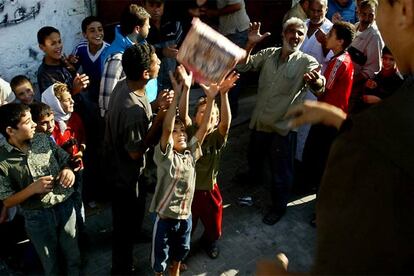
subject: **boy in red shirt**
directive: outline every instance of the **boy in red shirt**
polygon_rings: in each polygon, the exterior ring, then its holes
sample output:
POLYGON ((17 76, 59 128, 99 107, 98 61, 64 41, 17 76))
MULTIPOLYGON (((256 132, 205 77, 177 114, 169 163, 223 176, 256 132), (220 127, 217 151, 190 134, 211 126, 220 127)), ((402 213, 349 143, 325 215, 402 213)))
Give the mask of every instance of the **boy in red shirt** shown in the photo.
MULTIPOLYGON (((325 91, 322 95, 318 97, 318 101, 325 102, 340 108, 346 113, 348 109, 348 102, 352 87, 354 70, 353 64, 350 56, 345 49, 350 45, 355 35, 355 30, 353 25, 347 22, 336 22, 333 26, 326 39, 326 47, 333 51, 334 55, 329 62, 324 74, 326 80, 325 91)), ((331 144, 336 136, 337 132, 336 128, 326 126, 321 124, 317 124, 312 126, 305 144, 303 155, 304 171, 308 187, 312 189, 318 188, 324 171, 331 144)), ((313 217, 311 224, 314 225, 315 220, 313 217)))
POLYGON ((373 105, 390 96, 393 92, 397 91, 402 84, 404 79, 399 71, 395 60, 390 50, 385 46, 382 51, 382 66, 381 71, 375 74, 373 78, 366 81, 364 89, 364 93, 362 97, 366 107, 373 105))

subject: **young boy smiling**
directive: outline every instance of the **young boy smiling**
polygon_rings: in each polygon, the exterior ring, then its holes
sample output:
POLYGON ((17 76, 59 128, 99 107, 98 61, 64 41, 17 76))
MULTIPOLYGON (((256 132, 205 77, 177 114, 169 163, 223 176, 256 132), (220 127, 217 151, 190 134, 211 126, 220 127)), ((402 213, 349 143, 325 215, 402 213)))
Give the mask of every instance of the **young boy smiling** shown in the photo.
POLYGON ((82 66, 82 72, 86 74, 90 79, 90 85, 88 89, 88 100, 92 102, 97 106, 99 93, 99 87, 102 74, 102 52, 110 45, 104 41, 104 30, 100 19, 94 16, 88 16, 83 20, 81 25, 83 37, 85 38, 85 41, 80 42, 75 48, 70 58, 71 62, 74 62, 75 67, 78 69, 82 66))
POLYGON ((50 26, 45 26, 40 29, 37 34, 38 43, 40 48, 45 54, 43 61, 38 70, 37 77, 40 91, 40 95, 51 85, 56 82, 66 83, 70 88, 72 95, 76 95, 89 85, 89 77, 84 74, 75 74, 74 68, 63 55, 63 45, 59 30, 50 26))
POLYGON ((18 76, 13 77, 10 83, 10 85, 16 97, 16 102, 22 103, 28 105, 30 105, 34 100, 34 91, 33 86, 31 82, 26 76, 22 75, 18 75, 18 76))
POLYGON ((0 107, 0 132, 8 141, 0 146, 0 200, 3 200, 4 206, 8 208, 18 205, 21 207, 25 222, 26 230, 41 260, 46 275, 58 275, 63 273, 60 266, 63 262, 58 260, 61 252, 65 259, 65 272, 69 275, 79 275, 80 261, 77 240, 76 220, 73 197, 73 186, 76 177, 68 165, 69 156, 43 133, 35 133, 36 124, 32 120, 29 108, 23 104, 12 103, 0 107))
POLYGON ((192 227, 191 208, 195 186, 195 163, 202 154, 200 147, 208 130, 215 97, 220 89, 218 85, 202 86, 207 96, 207 105, 202 123, 192 138, 188 141, 185 124, 180 119, 176 118, 176 108, 183 90, 189 90, 192 79, 192 74, 187 74, 184 68, 180 65, 177 70, 180 79, 175 79, 170 72, 170 77, 174 90, 174 98, 165 115, 160 143, 155 147, 154 160, 157 166, 157 185, 150 208, 150 212, 155 212, 157 216, 154 224, 151 263, 156 275, 162 275, 166 269, 168 258, 172 262, 169 275, 180 275, 180 264, 190 250, 190 236, 192 227))

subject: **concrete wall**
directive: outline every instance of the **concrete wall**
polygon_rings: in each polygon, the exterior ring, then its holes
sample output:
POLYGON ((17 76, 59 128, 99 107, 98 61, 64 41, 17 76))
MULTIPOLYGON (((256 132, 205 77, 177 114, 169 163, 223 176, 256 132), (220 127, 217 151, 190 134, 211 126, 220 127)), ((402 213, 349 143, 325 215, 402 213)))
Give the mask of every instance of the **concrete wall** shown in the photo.
POLYGON ((39 49, 37 41, 37 31, 42 27, 48 25, 55 27, 60 31, 64 45, 63 51, 67 54, 70 54, 74 46, 82 39, 81 28, 81 21, 87 16, 94 12, 96 8, 95 0, 0 0, 0 76, 9 82, 14 75, 23 74, 29 76, 32 81, 37 82, 36 77, 36 73, 43 57, 43 52, 39 49))

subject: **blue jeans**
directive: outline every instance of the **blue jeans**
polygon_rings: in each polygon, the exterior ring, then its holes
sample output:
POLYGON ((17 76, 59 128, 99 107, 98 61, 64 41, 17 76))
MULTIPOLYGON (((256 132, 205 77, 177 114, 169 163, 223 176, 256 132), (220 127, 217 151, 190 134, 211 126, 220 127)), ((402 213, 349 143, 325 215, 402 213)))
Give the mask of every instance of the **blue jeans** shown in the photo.
POLYGON ((293 181, 294 172, 293 167, 296 148, 296 132, 289 132, 285 137, 277 133, 269 133, 252 130, 248 156, 249 166, 255 180, 266 184, 270 184, 271 195, 272 199, 272 211, 282 214, 285 212, 289 197, 290 191, 293 181))
POLYGON ((151 263, 155 272, 160 273, 165 271, 167 266, 167 260, 170 259, 178 262, 184 260, 190 249, 190 240, 192 225, 192 216, 184 220, 165 218, 167 219, 162 219, 157 215, 154 225, 153 232, 153 237, 151 257, 151 263))
POLYGON ((66 267, 65 272, 69 275, 79 275, 80 271, 80 253, 78 248, 76 224, 76 213, 72 196, 65 201, 50 208, 31 210, 24 210, 23 214, 25 218, 25 225, 27 233, 35 248, 40 258, 46 275, 58 275, 64 273, 59 267, 58 255, 61 251, 65 259, 66 267))

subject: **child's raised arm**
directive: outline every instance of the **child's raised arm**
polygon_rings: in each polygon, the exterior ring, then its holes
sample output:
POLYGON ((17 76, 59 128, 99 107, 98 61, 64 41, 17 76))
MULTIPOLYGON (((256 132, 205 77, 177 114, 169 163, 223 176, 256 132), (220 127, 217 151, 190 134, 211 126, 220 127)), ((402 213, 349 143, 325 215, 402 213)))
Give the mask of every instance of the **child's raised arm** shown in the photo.
POLYGON ((237 72, 233 71, 224 79, 220 85, 221 102, 220 111, 220 122, 218 126, 219 133, 224 137, 227 135, 230 127, 231 121, 232 120, 230 106, 228 96, 228 92, 234 85, 235 87, 235 82, 239 79, 240 75, 237 72))
POLYGON ((162 152, 165 152, 167 144, 171 140, 172 134, 174 128, 174 124, 176 115, 176 111, 178 100, 182 93, 182 85, 180 85, 174 77, 171 71, 169 72, 171 81, 175 90, 173 99, 167 111, 163 122, 162 133, 160 143, 161 148, 162 152))
MULTIPOLYGON (((185 70, 184 66, 180 65, 177 69, 178 76, 182 85, 182 94, 181 98, 179 102, 179 115, 180 119, 184 122, 186 128, 192 124, 192 120, 188 114, 189 106, 189 94, 192 81, 192 72, 187 73, 186 68, 185 70)), ((174 82, 173 85, 174 87, 174 82)))
POLYGON ((215 100, 215 98, 219 91, 220 87, 219 85, 215 84, 211 84, 207 86, 203 84, 199 84, 203 89, 207 97, 207 105, 205 113, 201 124, 195 134, 195 136, 200 144, 202 144, 205 137, 209 128, 210 128, 209 124, 211 123, 211 116, 212 110, 215 100))

